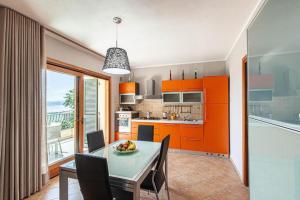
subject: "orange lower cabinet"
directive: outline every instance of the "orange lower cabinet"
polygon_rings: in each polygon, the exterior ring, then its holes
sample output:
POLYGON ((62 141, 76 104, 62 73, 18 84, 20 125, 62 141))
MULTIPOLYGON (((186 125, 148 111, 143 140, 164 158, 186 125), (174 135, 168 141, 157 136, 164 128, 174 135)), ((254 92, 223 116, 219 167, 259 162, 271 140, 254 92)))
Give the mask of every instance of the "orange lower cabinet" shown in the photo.
POLYGON ((131 137, 131 133, 121 133, 117 134, 119 135, 118 139, 121 140, 131 140, 132 138, 131 137))
POLYGON ((143 122, 132 122, 131 128, 132 136, 132 140, 137 140, 138 130, 138 126, 141 125, 147 125, 152 126, 150 125, 154 126, 154 142, 158 142, 162 141, 160 139, 160 132, 159 127, 160 127, 159 123, 155 123, 143 122))
POLYGON ((132 133, 131 136, 131 140, 137 140, 137 134, 132 133))
POLYGON ((193 138, 197 138, 203 140, 203 125, 201 124, 181 124, 180 126, 180 130, 181 136, 193 138))
POLYGON ((182 137, 181 138, 181 149, 185 150, 198 151, 203 151, 203 140, 198 138, 182 137))
POLYGON ((119 132, 115 132, 114 139, 116 141, 120 140, 119 139, 119 132))
POLYGON ((154 134, 154 142, 161 142, 160 137, 159 135, 154 134))
POLYGON ((160 140, 162 140, 168 135, 170 135, 170 142, 169 147, 172 148, 180 149, 181 145, 179 144, 181 143, 180 138, 180 125, 178 124, 161 124, 160 127, 160 140))

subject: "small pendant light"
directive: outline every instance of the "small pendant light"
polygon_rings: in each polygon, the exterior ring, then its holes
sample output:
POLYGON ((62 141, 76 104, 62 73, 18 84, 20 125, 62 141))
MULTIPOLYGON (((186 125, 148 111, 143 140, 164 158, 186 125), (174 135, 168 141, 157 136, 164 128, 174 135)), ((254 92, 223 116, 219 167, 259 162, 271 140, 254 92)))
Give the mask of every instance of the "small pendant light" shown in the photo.
POLYGON ((122 21, 122 19, 118 17, 114 17, 113 20, 113 21, 116 25, 116 47, 109 48, 107 51, 105 60, 104 65, 102 69, 105 72, 111 74, 118 74, 120 75, 125 74, 129 74, 131 71, 129 62, 126 50, 123 49, 118 47, 118 23, 119 25, 122 21))

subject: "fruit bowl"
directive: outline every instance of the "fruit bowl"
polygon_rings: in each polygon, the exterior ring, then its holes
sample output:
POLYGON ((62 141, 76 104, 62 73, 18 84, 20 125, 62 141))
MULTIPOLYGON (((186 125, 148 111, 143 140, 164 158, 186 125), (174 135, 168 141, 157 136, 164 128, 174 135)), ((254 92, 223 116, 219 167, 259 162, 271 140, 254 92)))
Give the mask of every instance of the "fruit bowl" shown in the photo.
POLYGON ((129 141, 127 141, 124 143, 122 143, 114 147, 115 148, 114 150, 116 153, 125 154, 136 152, 137 150, 136 144, 134 142, 127 140, 129 141))

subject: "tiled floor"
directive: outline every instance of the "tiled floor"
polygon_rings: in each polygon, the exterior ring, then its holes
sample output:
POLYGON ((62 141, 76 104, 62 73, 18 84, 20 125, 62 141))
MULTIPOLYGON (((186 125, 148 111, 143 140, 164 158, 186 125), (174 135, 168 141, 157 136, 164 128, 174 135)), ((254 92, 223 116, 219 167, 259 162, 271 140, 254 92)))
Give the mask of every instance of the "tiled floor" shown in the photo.
MULTIPOLYGON (((169 179, 170 195, 172 200, 248 200, 248 189, 242 185, 238 176, 233 167, 232 163, 226 159, 183 153, 169 152, 169 179)), ((54 178, 49 183, 42 191, 32 196, 27 200, 55 200, 59 199, 58 178, 54 178)), ((69 200, 82 200, 78 184, 76 180, 69 181, 69 200)), ((155 199, 155 195, 142 192, 141 199, 146 200, 150 200, 155 199)), ((160 199, 167 199, 166 192, 163 188, 160 193, 160 199)))

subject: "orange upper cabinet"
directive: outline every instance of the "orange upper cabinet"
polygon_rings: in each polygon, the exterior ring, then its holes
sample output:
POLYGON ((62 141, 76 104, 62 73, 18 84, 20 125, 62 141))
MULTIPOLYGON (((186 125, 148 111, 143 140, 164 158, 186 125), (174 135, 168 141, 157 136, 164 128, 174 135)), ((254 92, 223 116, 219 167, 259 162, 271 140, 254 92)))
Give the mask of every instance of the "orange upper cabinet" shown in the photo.
POLYGON ((228 91, 229 93, 228 84, 228 77, 226 76, 212 76, 208 77, 204 77, 203 80, 203 85, 204 99, 204 103, 228 103, 228 91))
POLYGON ((119 86, 119 93, 122 94, 126 94, 131 93, 138 94, 139 92, 138 83, 134 82, 126 82, 124 83, 120 83, 119 86))
POLYGON ((196 91, 200 91, 204 88, 203 87, 202 79, 192 79, 188 80, 166 80, 162 81, 162 92, 181 92, 196 91))
POLYGON ((203 89, 203 83, 202 79, 191 79, 189 80, 183 80, 182 83, 182 87, 181 91, 202 91, 203 89))
POLYGON ((182 81, 180 80, 166 80, 162 81, 162 92, 177 92, 181 90, 182 86, 182 81))

